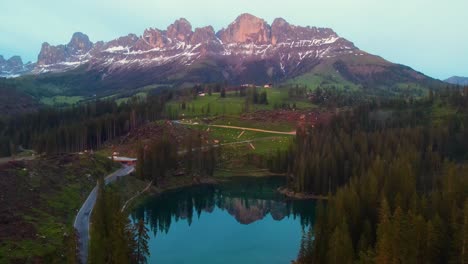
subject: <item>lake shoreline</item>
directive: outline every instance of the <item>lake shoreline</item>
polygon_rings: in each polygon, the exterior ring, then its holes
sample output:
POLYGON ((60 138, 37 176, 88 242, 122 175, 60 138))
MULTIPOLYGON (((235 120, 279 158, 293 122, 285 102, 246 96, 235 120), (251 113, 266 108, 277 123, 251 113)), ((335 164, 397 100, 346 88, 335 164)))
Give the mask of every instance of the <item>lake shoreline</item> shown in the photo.
MULTIPOLYGON (((151 187, 147 188, 146 187, 142 190, 131 190, 136 197, 132 197, 132 201, 128 200, 124 203, 126 203, 125 211, 130 211, 136 206, 147 198, 159 196, 167 192, 175 191, 181 189, 185 188, 198 186, 203 185, 218 185, 221 181, 213 177, 203 177, 199 178, 189 177, 180 177, 170 181, 164 183, 159 186, 152 185, 151 187)), ((134 179, 141 182, 145 185, 149 185, 150 181, 142 181, 136 178, 134 179)), ((130 192, 130 190, 124 189, 123 192, 130 192)), ((134 178, 134 175, 129 176, 134 178)))
POLYGON ((149 263, 161 262, 168 263, 178 262, 183 263, 253 263, 276 262, 280 259, 282 263, 289 263, 296 258, 300 245, 303 227, 313 225, 316 205, 314 200, 304 201, 288 199, 277 192, 277 188, 285 184, 285 177, 238 177, 227 179, 219 179, 205 178, 199 181, 189 181, 190 177, 187 177, 184 188, 164 188, 160 185, 159 195, 149 197, 135 207, 129 214, 130 222, 135 223, 143 218, 151 236, 148 241, 150 252, 149 263), (271 255, 272 251, 281 253, 271 255))
POLYGON ((299 192, 295 192, 292 190, 286 187, 279 187, 277 190, 279 193, 289 198, 299 200, 328 200, 328 198, 327 196, 317 195, 299 192))
MULTIPOLYGON (((126 210, 132 210, 132 208, 149 197, 153 197, 161 195, 165 193, 185 188, 206 185, 218 185, 224 182, 237 179, 241 177, 262 178, 266 178, 274 176, 281 177, 287 176, 285 174, 263 173, 265 174, 257 175, 233 174, 229 176, 218 176, 192 177, 184 176, 175 178, 163 183, 158 186, 154 185, 144 191, 140 190, 132 190, 140 195, 127 204, 126 210)), ((289 198, 300 200, 309 200, 313 199, 317 200, 322 199, 327 199, 327 197, 323 197, 299 193, 294 194, 293 192, 285 187, 280 187, 275 191, 289 198)), ((149 181, 144 181, 145 185, 149 184, 149 181)))

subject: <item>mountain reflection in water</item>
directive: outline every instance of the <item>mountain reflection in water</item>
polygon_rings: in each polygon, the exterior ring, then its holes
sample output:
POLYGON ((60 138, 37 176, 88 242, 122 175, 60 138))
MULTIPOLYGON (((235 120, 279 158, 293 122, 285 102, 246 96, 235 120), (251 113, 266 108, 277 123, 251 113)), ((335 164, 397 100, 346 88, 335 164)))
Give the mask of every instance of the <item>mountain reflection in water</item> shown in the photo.
POLYGON ((225 211, 235 218, 241 224, 247 225, 263 219, 269 214, 275 221, 280 221, 287 217, 299 217, 302 227, 312 225, 314 217, 315 205, 313 201, 306 201, 288 200, 275 191, 278 187, 284 185, 284 179, 280 177, 257 178, 241 177, 219 185, 207 185, 185 188, 175 191, 168 192, 156 197, 152 197, 143 203, 134 210, 131 216, 134 220, 143 218, 155 235, 159 232, 168 233, 172 222, 182 220, 187 221, 188 225, 191 225, 194 215, 199 218, 204 213, 212 213, 216 208, 225 211))

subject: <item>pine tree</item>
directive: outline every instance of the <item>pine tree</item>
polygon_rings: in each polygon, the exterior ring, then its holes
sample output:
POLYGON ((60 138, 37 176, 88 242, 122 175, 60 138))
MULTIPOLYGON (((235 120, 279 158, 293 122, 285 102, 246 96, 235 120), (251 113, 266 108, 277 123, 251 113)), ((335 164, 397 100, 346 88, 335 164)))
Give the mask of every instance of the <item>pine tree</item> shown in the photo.
POLYGON ((349 233, 348 227, 344 218, 341 223, 335 228, 331 236, 329 243, 328 250, 327 255, 328 253, 327 263, 332 264, 352 264, 354 261, 354 252, 352 242, 349 233))
POLYGON ((135 257, 136 263, 141 264, 147 263, 147 257, 149 254, 148 240, 149 238, 148 231, 149 231, 144 222, 141 218, 135 225, 135 229, 136 231, 135 236, 136 246, 135 257))
POLYGON ((142 145, 140 144, 137 148, 137 162, 135 170, 136 176, 138 179, 143 180, 145 179, 144 174, 144 164, 145 162, 144 157, 145 157, 144 153, 144 149, 142 145))
POLYGON ((91 236, 90 243, 89 259, 89 263, 95 264, 106 263, 107 256, 108 242, 108 234, 106 225, 108 217, 106 214, 106 200, 104 186, 104 180, 102 176, 98 180, 98 185, 97 198, 95 206, 92 217, 92 228, 93 232, 91 236))
MULTIPOLYGON (((128 237, 127 238, 128 232, 126 231, 128 218, 122 213, 120 209, 119 202, 115 202, 115 204, 112 209, 115 210, 112 217, 112 222, 108 223, 112 231, 109 236, 112 247, 110 257, 110 263, 115 263, 126 264, 130 262, 130 250, 128 242, 129 242, 128 237)), ((118 199, 117 197, 113 199, 118 199)))
POLYGON ((384 198, 381 203, 379 217, 379 223, 377 229, 377 240, 375 261, 376 263, 385 264, 390 264, 392 259, 392 247, 391 242, 392 244, 391 234, 392 230, 391 215, 389 206, 387 200, 384 198))
POLYGON ((65 242, 67 251, 66 258, 66 262, 69 264, 78 264, 77 246, 78 248, 77 241, 78 237, 77 236, 76 231, 73 227, 72 233, 65 237, 65 242))
POLYGON ((459 254, 459 259, 460 263, 468 263, 468 199, 465 199, 463 210, 463 221, 462 223, 463 227, 460 233, 460 237, 459 254))
POLYGON ((221 98, 225 98, 226 96, 226 89, 223 87, 222 87, 220 92, 220 96, 221 98))
POLYGON ((437 229, 437 224, 434 222, 438 222, 441 220, 436 220, 434 221, 430 220, 427 222, 426 249, 424 253, 424 258, 425 262, 429 264, 432 263, 441 263, 441 252, 442 248, 441 248, 440 244, 443 243, 443 238, 441 237, 440 230, 437 229))
MULTIPOLYGON (((402 238, 402 234, 408 230, 404 230, 404 217, 402 209, 399 207, 397 207, 392 218, 391 223, 391 229, 390 233, 391 241, 391 249, 389 253, 393 263, 403 263, 400 261, 406 261, 407 255, 408 255, 406 251, 410 248, 403 245, 404 241, 405 242, 402 238)), ((409 246, 413 247, 414 245, 409 246)))

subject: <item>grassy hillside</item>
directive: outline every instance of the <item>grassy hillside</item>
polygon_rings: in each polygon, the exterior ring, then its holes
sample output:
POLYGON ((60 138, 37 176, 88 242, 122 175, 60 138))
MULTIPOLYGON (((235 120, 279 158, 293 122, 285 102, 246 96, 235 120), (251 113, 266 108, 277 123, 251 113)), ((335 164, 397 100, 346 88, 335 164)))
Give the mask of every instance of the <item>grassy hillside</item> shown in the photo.
POLYGON ((306 109, 316 107, 305 98, 299 98, 293 99, 289 98, 287 90, 278 88, 258 88, 260 92, 265 91, 267 95, 268 104, 260 104, 246 103, 246 97, 240 97, 233 91, 226 92, 226 98, 221 98, 220 93, 213 93, 211 96, 207 94, 205 96, 189 97, 181 97, 168 103, 166 107, 166 112, 176 119, 199 117, 206 117, 224 115, 238 115, 244 112, 251 112, 263 110, 272 110, 281 108, 284 105, 295 105, 297 109, 306 109), (185 110, 183 107, 183 103, 185 103, 185 110))
POLYGON ((406 66, 391 63, 377 56, 361 52, 363 55, 352 54, 341 56, 338 58, 329 58, 323 61, 309 71, 285 81, 285 84, 290 85, 296 84, 306 86, 311 89, 322 88, 335 88, 339 90, 353 92, 364 92, 368 94, 380 96, 398 96, 402 95, 421 96, 427 95, 428 89, 439 89, 445 85, 441 82, 431 78, 406 66))
POLYGON ((246 62, 244 68, 237 72, 221 58, 209 58, 184 68, 179 65, 168 64, 152 68, 139 68, 119 69, 106 73, 107 69, 99 70, 90 69, 85 66, 62 73, 51 73, 36 75, 29 75, 12 79, 0 79, 0 83, 7 84, 45 104, 62 106, 97 98, 128 98, 139 93, 144 93, 164 87, 171 88, 188 88, 201 83, 226 83, 230 86, 246 83, 251 83, 259 85, 269 82, 274 82, 278 84, 294 84, 305 85, 311 89, 332 87, 347 91, 362 91, 384 96, 405 95, 409 94, 417 96, 423 96, 429 89, 434 89, 445 84, 405 66, 391 63, 377 56, 371 55, 361 51, 359 54, 348 54, 333 58, 325 58, 302 63, 298 69, 286 76, 281 72, 267 71, 277 66, 277 62, 271 60, 246 62))
POLYGON ((113 165, 105 156, 69 154, 67 155, 51 156, 30 161, 8 163, 0 165, 0 192, 2 196, 2 206, 0 206, 0 218, 2 222, 0 226, 0 263, 67 263, 68 252, 74 247, 74 237, 72 226, 77 211, 94 186, 99 175, 106 175, 113 170, 113 165))

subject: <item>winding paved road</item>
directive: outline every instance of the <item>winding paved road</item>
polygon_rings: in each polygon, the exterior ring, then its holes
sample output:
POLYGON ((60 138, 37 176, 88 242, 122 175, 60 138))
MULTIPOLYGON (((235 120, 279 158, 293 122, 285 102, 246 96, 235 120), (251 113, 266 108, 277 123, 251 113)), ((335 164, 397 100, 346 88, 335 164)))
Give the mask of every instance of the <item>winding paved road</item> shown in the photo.
MULTIPOLYGON (((88 252, 89 236, 89 230, 91 213, 93 209, 96 202, 97 194, 97 190, 98 186, 96 185, 91 192, 82 206, 77 215, 75 219, 74 226, 76 230, 79 239, 78 244, 79 256, 80 262, 84 264, 87 263, 88 252)), ((124 167, 107 176, 105 179, 105 183, 106 185, 113 182, 120 177, 126 176, 135 170, 133 166, 124 166, 124 167)))
POLYGON ((28 156, 26 157, 6 157, 0 158, 0 164, 9 163, 7 162, 14 161, 27 161, 32 160, 36 158, 36 156, 28 156))
MULTIPOLYGON (((90 217, 96 201, 97 195, 97 184, 91 192, 79 211, 74 222, 74 227, 76 230, 79 238, 78 245, 80 262, 83 264, 87 263, 89 238, 91 236, 89 235, 90 217)), ((134 166, 126 166, 105 177, 105 183, 106 185, 115 181, 117 178, 125 176, 134 171, 134 166)), ((247 130, 267 133, 289 135, 295 135, 296 131, 289 132, 275 131, 252 128, 232 126, 222 125, 208 125, 214 127, 228 128, 242 130, 247 130)), ((221 145, 228 145, 250 143, 254 141, 265 139, 264 137, 260 139, 257 139, 233 142, 214 145, 214 147, 218 147, 221 145)), ((189 125, 195 125, 188 123, 183 123, 179 121, 172 121, 176 124, 189 125)), ((178 152, 179 156, 187 152, 184 150, 178 152)))

